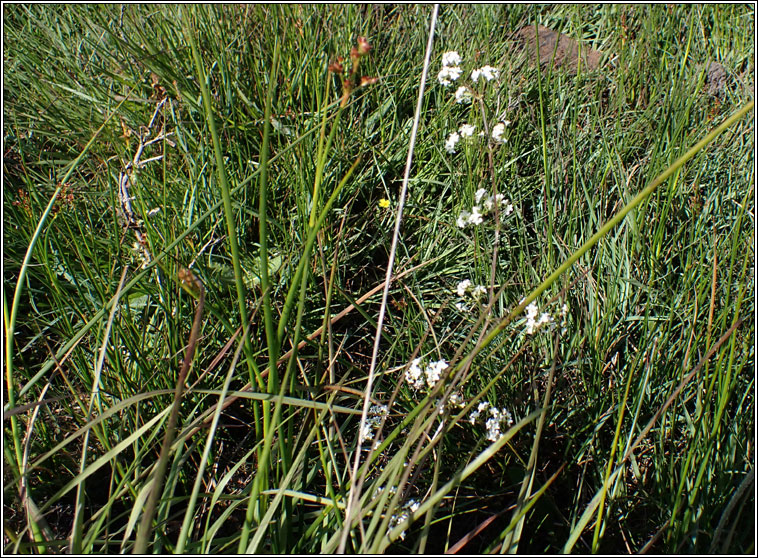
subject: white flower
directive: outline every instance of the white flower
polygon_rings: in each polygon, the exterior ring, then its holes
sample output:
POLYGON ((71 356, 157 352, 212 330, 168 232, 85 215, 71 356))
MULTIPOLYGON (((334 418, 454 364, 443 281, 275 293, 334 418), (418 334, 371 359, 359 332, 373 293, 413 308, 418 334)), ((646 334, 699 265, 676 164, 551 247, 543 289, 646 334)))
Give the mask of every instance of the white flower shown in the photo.
POLYGON ((463 302, 457 302, 456 304, 455 302, 455 307, 461 312, 467 312, 469 311, 469 307, 463 302))
POLYGON ((468 88, 464 86, 461 86, 456 90, 455 95, 456 103, 461 104, 466 104, 471 103, 473 97, 468 88))
POLYGON ((463 297, 468 289, 470 288, 472 284, 470 280, 467 279, 462 281, 457 285, 457 293, 459 297, 463 297))
POLYGON ((462 137, 471 137, 473 134, 475 130, 475 126, 467 124, 462 124, 459 130, 461 138, 462 137))
POLYGON ((460 135, 456 132, 452 132, 448 138, 445 144, 445 150, 449 153, 455 153, 455 147, 460 139, 460 135))
POLYGON ((476 286, 472 291, 472 296, 475 300, 479 300, 479 299, 482 295, 486 294, 487 290, 486 287, 479 285, 481 286, 476 286))
POLYGON ((526 307, 527 325, 526 334, 532 334, 541 327, 553 321, 552 315, 544 311, 537 320, 538 309, 536 304, 532 303, 526 307))
POLYGON ((364 443, 362 442, 373 440, 374 434, 373 428, 371 426, 367 421, 363 426, 360 433, 359 439, 359 443, 364 443))
POLYGON ((463 399, 459 394, 451 394, 448 400, 448 406, 452 408, 455 407, 461 408, 461 407, 465 406, 463 399))
POLYGON ((490 417, 486 422, 487 434, 487 440, 494 442, 498 440, 502 435, 501 429, 503 422, 508 426, 512 425, 512 415, 508 410, 504 408, 500 410, 493 406, 490 410, 491 419, 490 417))
POLYGON ((442 56, 442 66, 457 66, 463 61, 457 51, 447 51, 442 56))
POLYGON ((487 81, 491 81, 499 78, 500 74, 498 69, 488 65, 481 68, 482 73, 487 80, 487 81))
POLYGON ((486 420, 487 438, 489 441, 496 442, 501 436, 500 424, 498 420, 493 417, 486 420))
MULTIPOLYGON (((448 364, 444 359, 430 363, 422 370, 420 366, 421 358, 413 359, 411 366, 406 371, 406 379, 411 386, 416 390, 423 388, 425 382, 430 389, 440 380, 442 372, 447 368, 448 364)), ((377 420, 377 428, 378 426, 378 418, 377 420)))
POLYGON ((500 206, 504 208, 503 214, 506 216, 510 214, 513 210, 513 206, 508 199, 507 200, 503 194, 497 194, 496 199, 500 206))
POLYGON ((375 404, 370 407, 368 414, 373 417, 377 417, 388 416, 389 412, 387 405, 379 405, 375 404))
MULTIPOLYGON (((407 511, 403 511, 399 516, 394 514, 391 516, 389 524, 389 530, 393 529, 400 524, 406 521, 409 516, 407 511)), ((403 530, 398 537, 402 540, 404 540, 407 531, 403 530)))
POLYGON ((537 315, 538 311, 537 305, 533 302, 526 307, 527 325, 526 334, 533 334, 537 327, 537 323, 535 319, 537 315))
POLYGON ((449 86, 452 82, 458 79, 462 73, 462 69, 457 66, 443 66, 443 67, 438 74, 437 78, 439 83, 445 87, 449 86))
POLYGON ((416 511, 420 506, 420 504, 417 500, 413 499, 411 499, 403 505, 404 510, 405 509, 409 509, 412 513, 416 511))
POLYGON ((368 412, 366 421, 363 426, 360 433, 359 438, 360 443, 374 439, 374 431, 380 427, 382 417, 388 415, 389 411, 387 405, 377 405, 375 404, 370 407, 368 412))
POLYGON ((423 372, 419 365, 422 359, 418 358, 415 358, 412 362, 410 367, 406 370, 405 375, 406 381, 416 390, 423 388, 423 372))
POLYGON ((481 212, 479 207, 475 205, 472 207, 472 211, 469 219, 469 223, 475 225, 481 224, 483 221, 481 212))
POLYGON ((475 424, 476 420, 482 412, 486 411, 489 407, 489 402, 483 401, 478 404, 477 410, 471 412, 469 416, 469 421, 472 425, 475 424))
POLYGON ((425 371, 426 375, 426 380, 428 388, 433 388, 440 379, 442 371, 447 367, 447 362, 443 359, 438 361, 430 363, 425 371))
POLYGON ((487 65, 481 68, 473 70, 471 76, 472 81, 477 82, 480 77, 484 77, 487 81, 491 81, 499 77, 499 69, 487 65))
POLYGON ((480 203, 481 199, 487 194, 487 192, 484 188, 480 188, 476 193, 475 196, 475 200, 477 204, 480 203))
POLYGON ((463 210, 459 215, 457 219, 457 226, 460 228, 465 228, 469 223, 469 219, 471 215, 469 211, 463 210))
POLYGON ((505 131, 505 125, 502 123, 498 123, 493 127, 492 132, 492 137, 495 141, 500 142, 504 141, 503 139, 503 135, 505 131))

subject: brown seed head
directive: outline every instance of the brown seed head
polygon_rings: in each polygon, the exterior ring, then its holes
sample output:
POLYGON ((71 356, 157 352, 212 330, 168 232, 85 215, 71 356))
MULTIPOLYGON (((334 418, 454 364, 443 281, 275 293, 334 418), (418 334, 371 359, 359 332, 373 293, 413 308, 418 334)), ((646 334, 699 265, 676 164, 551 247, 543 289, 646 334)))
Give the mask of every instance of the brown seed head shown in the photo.
POLYGON ((362 56, 368 54, 372 47, 371 46, 368 41, 365 37, 358 37, 357 41, 358 43, 358 53, 362 56))

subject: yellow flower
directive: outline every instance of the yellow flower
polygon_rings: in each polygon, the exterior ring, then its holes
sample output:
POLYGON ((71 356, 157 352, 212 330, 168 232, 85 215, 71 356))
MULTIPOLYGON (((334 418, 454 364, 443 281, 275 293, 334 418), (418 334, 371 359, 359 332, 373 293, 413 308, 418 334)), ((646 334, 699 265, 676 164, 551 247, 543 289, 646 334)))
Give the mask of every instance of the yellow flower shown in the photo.
POLYGON ((382 208, 388 208, 390 204, 390 202, 388 199, 382 198, 379 202, 379 207, 382 208))

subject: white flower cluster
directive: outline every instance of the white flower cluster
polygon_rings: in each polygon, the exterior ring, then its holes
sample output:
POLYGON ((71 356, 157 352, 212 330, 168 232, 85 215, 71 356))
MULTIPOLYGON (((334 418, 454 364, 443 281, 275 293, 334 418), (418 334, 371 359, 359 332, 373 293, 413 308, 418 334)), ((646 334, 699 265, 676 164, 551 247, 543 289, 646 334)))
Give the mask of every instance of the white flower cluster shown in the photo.
MULTIPOLYGON (((540 329, 552 323, 555 323, 555 320, 549 312, 543 311, 541 314, 536 303, 532 302, 525 308, 526 318, 526 329, 525 331, 527 335, 532 335, 540 329)), ((558 312, 558 317, 561 318, 562 324, 561 324, 565 329, 566 323, 566 318, 569 308, 565 302, 558 312)))
POLYGON ((487 429, 487 439, 493 442, 497 441, 502 435, 501 429, 504 424, 507 428, 513 424, 513 419, 511 414, 505 407, 501 410, 491 405, 487 401, 483 401, 478 404, 478 408, 469 414, 469 421, 473 426, 477 420, 485 411, 489 410, 490 417, 486 420, 485 425, 487 429))
POLYGON ((494 209, 496 202, 502 208, 501 212, 504 217, 513 212, 513 205, 502 193, 495 196, 489 196, 485 199, 487 192, 484 188, 477 190, 475 197, 476 205, 473 206, 470 212, 466 210, 461 211, 456 221, 459 228, 465 228, 470 225, 480 225, 483 221, 483 216, 494 209))
POLYGON ((442 59, 442 63, 443 67, 458 66, 462 61, 462 59, 457 51, 448 51, 443 54, 442 59))
POLYGON ((462 59, 456 51, 450 51, 443 54, 442 61, 442 68, 438 74, 437 79, 440 84, 445 87, 449 86, 452 82, 457 80, 462 75, 462 70, 459 65, 462 59))
POLYGON ((447 153, 455 153, 455 149, 456 145, 460 139, 459 133, 453 131, 450 135, 446 141, 444 146, 447 153))
POLYGON ((359 437, 359 443, 362 443, 366 441, 373 440, 375 432, 380 426, 382 418, 389 414, 389 408, 385 405, 372 405, 369 409, 366 422, 365 423, 359 437))
POLYGON ((492 442, 495 442, 502 437, 501 427, 504 423, 507 428, 511 426, 513 422, 511 413, 506 409, 498 410, 495 406, 489 409, 491 417, 486 420, 487 435, 487 439, 492 442))
POLYGON ((452 132, 449 136, 445 143, 445 149, 448 153, 452 154, 456 152, 456 146, 461 138, 468 138, 473 136, 476 129, 475 126, 468 124, 462 124, 457 132, 452 132))
MULTIPOLYGON (((419 508, 420 504, 416 499, 409 499, 403 506, 403 511, 399 515, 393 514, 390 519, 389 525, 389 529, 392 529, 404 522, 410 517, 409 514, 415 512, 419 508)), ((399 536, 401 540, 404 540, 406 533, 404 530, 399 536)))
POLYGON ((450 409, 457 408, 461 408, 465 406, 464 400, 462 396, 456 393, 452 393, 449 397, 447 401, 447 407, 450 409))
POLYGON ((477 82, 479 81, 480 77, 484 77, 487 81, 491 81, 499 78, 500 73, 498 69, 488 65, 483 67, 472 71, 471 76, 472 81, 477 82))
MULTIPOLYGON (((385 489, 385 486, 379 486, 379 487, 375 489, 374 493, 372 495, 372 500, 375 499, 383 493, 385 489)), ((395 495, 397 491, 397 487, 395 486, 390 486, 389 489, 389 493, 392 497, 393 496, 395 495)))
POLYGON ((527 326, 526 333, 530 335, 534 334, 539 328, 552 322, 553 320, 552 316, 547 312, 542 312, 538 319, 537 316, 539 312, 537 305, 533 302, 526 307, 527 326))
MULTIPOLYGON (((487 291, 487 287, 480 285, 476 286, 472 286, 472 282, 467 279, 458 283, 456 290, 459 297, 464 298, 468 292, 472 299, 477 302, 487 291)), ((470 308, 465 302, 460 301, 455 304, 457 309, 462 312, 467 312, 470 308)))
MULTIPOLYGON (((472 137, 476 129, 475 125, 464 124, 460 126, 459 130, 450 134, 447 139, 444 146, 447 153, 452 154, 456 153, 456 146, 461 138, 465 138, 472 137)), ((507 138, 504 137, 506 126, 511 122, 506 123, 500 122, 493 126, 491 134, 493 140, 498 143, 503 143, 507 142, 507 138)), ((478 134, 481 137, 485 136, 485 132, 483 131, 478 134)))
POLYGON ((502 122, 500 122, 493 126, 492 133, 492 138, 497 142, 502 143, 508 141, 502 137, 504 136, 506 124, 502 122))
POLYGON ((491 81, 500 77, 500 70, 491 66, 483 66, 478 69, 471 72, 471 81, 477 82, 481 76, 488 81, 491 81))
POLYGON ((476 128, 474 125, 466 124, 462 124, 464 125, 461 125, 459 130, 461 137, 469 137, 473 136, 474 133, 476 128))
POLYGON ((456 90, 455 95, 456 103, 461 104, 469 104, 473 101, 473 96, 470 91, 466 86, 461 86, 456 90))
POLYGON ((460 282, 457 287, 457 293, 459 297, 463 297, 468 290, 470 289, 472 284, 470 280, 467 279, 460 282))
POLYGON ((421 358, 415 358, 412 362, 410 367, 406 370, 405 375, 406 380, 414 390, 419 390, 423 388, 425 384, 430 390, 440 380, 442 372, 447 368, 448 364, 444 359, 430 363, 422 369, 421 364, 421 358))

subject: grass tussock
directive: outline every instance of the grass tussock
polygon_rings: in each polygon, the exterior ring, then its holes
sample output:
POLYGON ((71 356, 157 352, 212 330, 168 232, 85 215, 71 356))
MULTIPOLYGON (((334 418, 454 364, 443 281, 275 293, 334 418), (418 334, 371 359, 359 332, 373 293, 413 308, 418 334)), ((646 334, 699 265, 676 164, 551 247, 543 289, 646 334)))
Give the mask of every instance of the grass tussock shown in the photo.
POLYGON ((149 6, 12 4, 4 7, 3 303, 4 307, 4 543, 6 553, 229 552, 305 553, 544 552, 755 553, 754 407, 754 9, 745 5, 441 6, 432 29, 432 6, 149 6), (540 26, 552 30, 555 58, 521 38, 544 36, 540 26), (556 63, 586 48, 592 64, 556 63), (418 126, 404 183, 414 121, 418 126), (417 111, 422 72, 429 76, 417 111))

